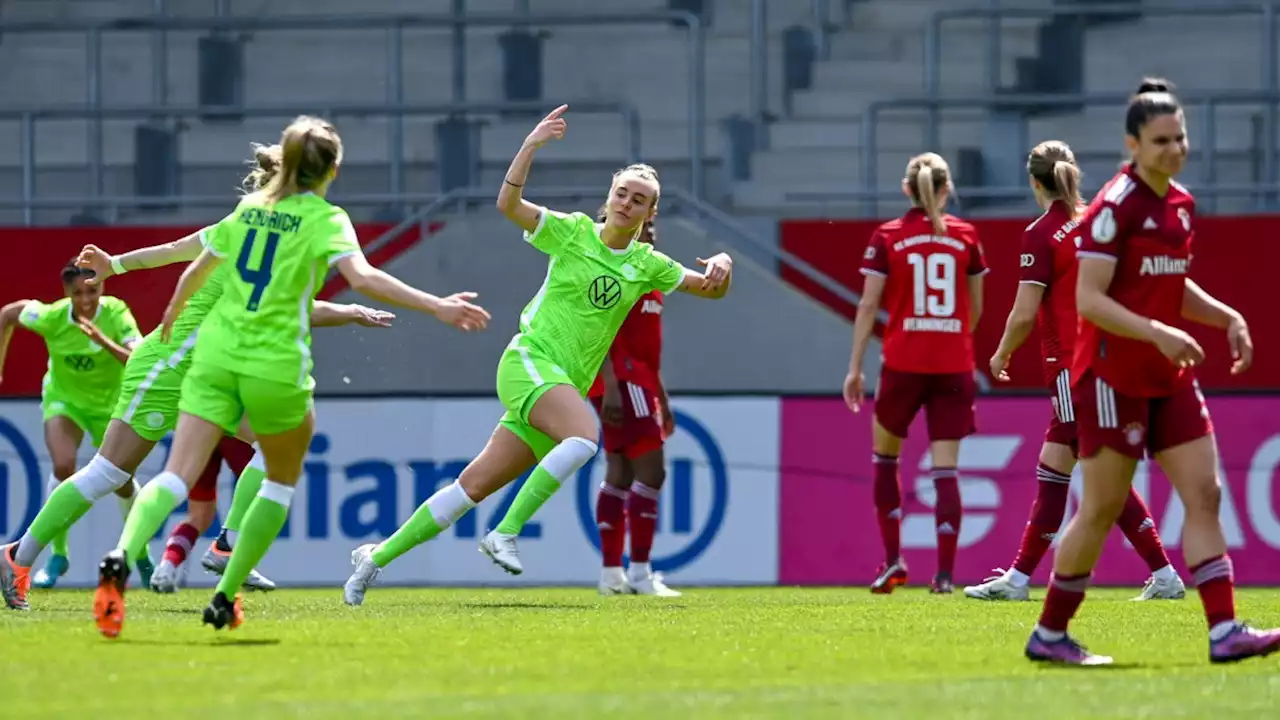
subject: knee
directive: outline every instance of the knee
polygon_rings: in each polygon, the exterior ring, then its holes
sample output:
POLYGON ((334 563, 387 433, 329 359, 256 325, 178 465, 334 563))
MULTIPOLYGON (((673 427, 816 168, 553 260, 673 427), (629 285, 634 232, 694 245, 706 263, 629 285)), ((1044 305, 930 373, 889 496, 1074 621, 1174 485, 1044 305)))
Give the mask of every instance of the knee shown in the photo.
POLYGON ((53 475, 60 481, 65 480, 71 477, 77 470, 74 458, 66 459, 55 458, 53 464, 53 475))
POLYGON ((1198 484, 1188 498, 1184 498, 1188 522, 1202 521, 1207 522, 1218 522, 1222 493, 1220 483, 1216 477, 1211 477, 1198 484))
POLYGON ((1114 497, 1085 498, 1081 504, 1077 513, 1077 521, 1102 532, 1108 532, 1123 510, 1127 495, 1118 495, 1114 497))
POLYGON ((651 466, 636 470, 636 480, 642 484, 655 489, 660 489, 665 482, 666 476, 666 471, 665 464, 655 464, 651 466))

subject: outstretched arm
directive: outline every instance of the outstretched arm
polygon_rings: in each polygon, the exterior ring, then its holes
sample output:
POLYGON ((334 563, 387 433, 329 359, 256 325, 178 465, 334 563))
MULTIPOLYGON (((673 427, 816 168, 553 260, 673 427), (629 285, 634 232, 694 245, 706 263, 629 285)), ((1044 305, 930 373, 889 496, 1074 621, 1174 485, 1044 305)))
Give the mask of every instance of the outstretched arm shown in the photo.
POLYGON ((687 269, 677 289, 683 292, 707 299, 720 299, 726 295, 732 283, 733 259, 726 253, 720 253, 708 259, 697 258, 697 263, 706 267, 706 273, 687 269))
POLYGON ((162 340, 169 342, 174 323, 190 299, 206 282, 222 261, 219 257, 206 248, 186 269, 180 278, 171 300, 165 311, 162 323, 162 340))
POLYGON ((19 300, 5 305, 0 311, 0 377, 2 377, 4 364, 14 327, 19 325, 19 319, 23 311, 32 300, 19 300))
POLYGON ((522 193, 534 155, 537 149, 550 140, 563 138, 567 125, 561 115, 568 109, 568 105, 562 105, 551 112, 537 125, 527 138, 510 165, 497 198, 497 208, 507 218, 527 232, 532 232, 537 228, 542 208, 522 198, 522 193))
POLYGON ((204 229, 180 239, 168 243, 138 249, 116 256, 112 256, 94 245, 85 245, 77 260, 77 266, 94 270, 95 277, 86 280, 90 284, 96 284, 114 275, 118 275, 131 270, 151 269, 181 262, 189 262, 199 257, 203 246, 201 237, 208 229, 204 229))
POLYGON ((410 286, 391 275, 370 265, 365 257, 358 252, 344 257, 336 263, 338 270, 355 291, 379 301, 429 314, 446 323, 463 330, 484 329, 490 317, 489 313, 481 307, 467 302, 476 297, 476 293, 464 292, 441 298, 410 286))
POLYGON ((389 312, 378 310, 355 304, 339 304, 316 300, 313 306, 311 314, 311 327, 328 327, 352 324, 357 324, 368 327, 390 327, 395 315, 389 312))

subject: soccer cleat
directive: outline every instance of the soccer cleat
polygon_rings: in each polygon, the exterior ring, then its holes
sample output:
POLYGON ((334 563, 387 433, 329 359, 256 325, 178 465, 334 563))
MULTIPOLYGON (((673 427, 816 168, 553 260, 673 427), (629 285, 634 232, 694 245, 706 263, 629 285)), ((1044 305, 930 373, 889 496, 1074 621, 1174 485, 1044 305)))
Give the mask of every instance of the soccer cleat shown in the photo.
POLYGON ((93 610, 96 623, 101 634, 109 638, 117 638, 122 631, 125 617, 125 601, 124 596, 130 573, 124 550, 116 548, 105 555, 99 565, 99 581, 94 596, 93 610))
POLYGON ((624 570, 619 567, 604 567, 602 571, 597 588, 600 595, 606 596, 630 594, 634 592, 626 577, 624 570))
POLYGON ((1185 586, 1180 577, 1176 575, 1170 580, 1159 580, 1154 575, 1149 577, 1140 595, 1131 599, 1134 601, 1142 601, 1163 599, 1172 600, 1179 600, 1184 598, 1186 593, 1185 586))
POLYGON ((149 585, 151 590, 158 593, 169 594, 176 593, 179 588, 179 570, 169 559, 163 559, 151 577, 149 585))
POLYGON ((1017 586, 1012 583, 1011 572, 998 568, 994 570, 998 575, 985 579, 983 583, 978 585, 964 587, 963 592, 966 597, 984 600, 1002 600, 1025 601, 1029 600, 1029 589, 1027 585, 1017 586))
POLYGON ((930 591, 933 594, 952 594, 954 591, 954 586, 950 575, 946 573, 937 573, 931 582, 930 591))
POLYGON ((1032 661, 1084 666, 1110 665, 1113 661, 1112 657, 1099 655, 1090 652, 1068 635, 1064 635, 1056 641, 1043 640, 1038 632, 1033 631, 1025 650, 1025 656, 1032 661))
POLYGON ((65 575, 69 568, 69 561, 66 556, 56 555, 51 555, 44 568, 38 571, 32 579, 32 586, 43 589, 49 589, 54 587, 61 576, 65 575))
MULTIPOLYGON (((223 575, 230 559, 231 551, 224 551, 217 547, 216 543, 211 543, 201 559, 202 566, 208 571, 219 576, 223 575)), ((276 583, 252 569, 242 585, 246 590, 268 592, 276 589, 276 583)))
POLYGON ((7 607, 14 610, 26 611, 30 609, 27 598, 31 580, 30 573, 30 568, 17 565, 13 559, 16 548, 16 543, 0 546, 0 593, 7 607))
POLYGON ((230 630, 235 630, 243 623, 244 619, 241 594, 236 594, 234 601, 230 600, 221 592, 216 592, 210 603, 203 612, 202 623, 212 625, 216 631, 226 627, 230 630))
POLYGON ((374 583, 380 574, 380 569, 373 563, 372 554, 377 545, 371 544, 365 544, 355 549, 350 556, 355 569, 344 585, 344 601, 347 605, 356 606, 362 605, 368 588, 374 583))
POLYGON ((662 597, 678 597, 683 594, 666 586, 660 573, 650 572, 642 575, 629 575, 628 580, 634 594, 662 597))
POLYGON ((517 536, 500 533, 495 530, 488 533, 481 542, 479 549, 495 563, 511 575, 520 575, 523 571, 516 542, 517 536))
POLYGON ((142 556, 136 561, 136 568, 140 574, 141 587, 146 588, 152 585, 152 577, 156 570, 156 566, 151 559, 149 553, 149 549, 144 546, 142 556))
POLYGON ((1257 630, 1243 623, 1237 622, 1232 630, 1220 640, 1210 642, 1210 662, 1215 663, 1230 663, 1254 657, 1265 657, 1280 649, 1280 629, 1257 630))
POLYGON ((908 580, 908 569, 904 561, 899 559, 891 563, 883 563, 877 570, 877 577, 870 587, 871 593, 882 594, 891 594, 896 587, 905 585, 908 580))

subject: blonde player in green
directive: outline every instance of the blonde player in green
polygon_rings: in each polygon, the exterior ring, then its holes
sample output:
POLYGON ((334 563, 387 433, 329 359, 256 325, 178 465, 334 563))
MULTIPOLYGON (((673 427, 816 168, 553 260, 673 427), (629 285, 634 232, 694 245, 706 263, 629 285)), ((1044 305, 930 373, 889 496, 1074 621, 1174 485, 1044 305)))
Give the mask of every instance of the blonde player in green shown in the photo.
MULTIPOLYGON (((483 329, 489 314, 468 301, 472 292, 441 298, 416 290, 367 264, 347 213, 323 199, 342 162, 341 142, 335 129, 323 120, 302 116, 285 129, 281 141, 282 161, 278 172, 264 188, 243 198, 235 210, 208 232, 209 244, 183 274, 162 322, 162 340, 169 341, 182 311, 220 267, 226 266, 220 295, 200 326, 192 365, 184 380, 179 403, 180 415, 167 467, 141 493, 135 511, 143 516, 167 515, 196 480, 224 433, 233 433, 246 416, 264 457, 267 475, 243 520, 237 543, 203 620, 217 629, 237 626, 244 620, 238 591, 251 569, 262 559, 284 524, 314 427, 309 314, 329 267, 336 267, 353 289, 374 298, 427 313, 462 330, 483 329)), ((122 585, 113 584, 107 568, 127 565, 126 550, 115 549, 105 558, 94 610, 101 630, 114 625, 117 635, 123 620, 122 585)))
MULTIPOLYGON (((119 298, 104 295, 103 285, 92 283, 92 274, 77 267, 74 261, 63 267, 61 275, 65 298, 49 304, 27 299, 10 303, 0 310, 0 367, 1 371, 14 326, 22 326, 43 337, 50 359, 42 388, 42 409, 46 444, 53 466, 45 491, 52 496, 61 483, 74 475, 78 449, 86 433, 95 447, 101 447, 121 385, 125 364, 141 335, 129 307, 119 298)), ((66 528, 43 540, 54 548, 45 568, 37 573, 32 582, 37 587, 53 587, 70 566, 66 528)), ((127 476, 110 489, 120 497, 122 513, 127 516, 137 485, 127 476)), ((145 571, 151 573, 150 558, 145 558, 145 571)), ((24 583, 33 580, 24 576, 24 583)))
POLYGON ((515 537, 538 508, 597 452, 598 429, 596 412, 584 400, 618 330, 637 299, 654 288, 668 294, 677 290, 708 298, 723 298, 731 282, 732 260, 723 253, 702 261, 707 273, 692 272, 637 238, 657 214, 660 188, 656 172, 647 165, 632 165, 615 174, 608 192, 605 223, 599 224, 583 213, 561 214, 523 200, 522 191, 536 148, 565 134, 564 105, 538 123, 512 162, 497 200, 498 210, 525 231, 525 241, 550 257, 545 282, 520 315, 519 329, 498 362, 497 392, 506 412, 485 447, 452 484, 432 495, 387 541, 359 546, 351 555, 356 569, 344 587, 344 602, 358 606, 383 567, 412 548, 437 536, 481 501, 536 465, 499 527, 485 536, 479 549, 512 575, 522 572, 515 537))

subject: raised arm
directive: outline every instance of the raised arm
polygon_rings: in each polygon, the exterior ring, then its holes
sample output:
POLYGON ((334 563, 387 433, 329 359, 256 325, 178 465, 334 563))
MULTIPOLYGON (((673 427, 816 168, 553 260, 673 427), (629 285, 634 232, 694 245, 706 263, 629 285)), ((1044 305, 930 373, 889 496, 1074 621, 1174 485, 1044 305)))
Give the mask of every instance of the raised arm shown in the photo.
POLYGON ((12 335, 14 327, 19 325, 19 319, 23 311, 32 300, 18 300, 5 305, 0 311, 0 383, 2 380, 4 363, 7 355, 7 351, 12 335))
POLYGON ((497 208, 507 218, 527 232, 532 232, 537 228, 542 210, 539 206, 523 199, 522 193, 534 155, 537 149, 550 140, 563 138, 568 123, 560 116, 568 109, 568 105, 561 105, 545 117, 527 137, 522 146, 512 161, 506 174, 497 199, 497 208))
POLYGON ((162 338, 164 342, 169 342, 174 323, 190 299, 206 282, 221 262, 221 258, 207 247, 184 271, 179 281, 169 304, 165 311, 162 321, 162 338))
POLYGON ((732 283, 733 260, 727 253, 720 253, 708 259, 697 258, 697 263, 706 267, 705 273, 686 268, 677 290, 707 299, 720 299, 726 295, 732 283))
POLYGON ((77 260, 77 265, 94 271, 95 277, 86 280, 90 284, 96 284, 114 275, 119 275, 132 270, 150 269, 182 262, 189 262, 198 258, 203 248, 202 235, 206 232, 207 228, 177 240, 163 244, 138 249, 116 256, 112 256, 94 245, 85 245, 77 260))

